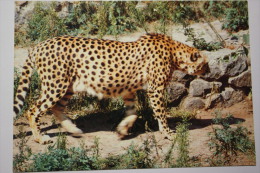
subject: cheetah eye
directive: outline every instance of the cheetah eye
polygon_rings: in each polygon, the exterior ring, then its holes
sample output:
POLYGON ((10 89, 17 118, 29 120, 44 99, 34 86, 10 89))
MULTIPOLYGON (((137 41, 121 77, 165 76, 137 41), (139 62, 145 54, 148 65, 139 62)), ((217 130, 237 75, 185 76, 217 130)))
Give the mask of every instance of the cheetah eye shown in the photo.
POLYGON ((193 62, 198 61, 196 60, 200 57, 199 53, 195 52, 196 53, 191 54, 190 60, 193 62))

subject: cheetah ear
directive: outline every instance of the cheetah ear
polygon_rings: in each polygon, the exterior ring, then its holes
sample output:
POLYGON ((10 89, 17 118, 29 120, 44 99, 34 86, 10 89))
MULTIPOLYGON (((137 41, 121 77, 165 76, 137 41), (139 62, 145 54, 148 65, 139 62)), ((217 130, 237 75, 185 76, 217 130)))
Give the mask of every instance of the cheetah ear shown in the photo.
POLYGON ((192 53, 190 57, 190 60, 193 62, 197 61, 197 60, 199 56, 197 52, 193 53, 192 53))
POLYGON ((201 55, 197 52, 195 52, 194 55, 196 59, 197 60, 200 56, 201 55))

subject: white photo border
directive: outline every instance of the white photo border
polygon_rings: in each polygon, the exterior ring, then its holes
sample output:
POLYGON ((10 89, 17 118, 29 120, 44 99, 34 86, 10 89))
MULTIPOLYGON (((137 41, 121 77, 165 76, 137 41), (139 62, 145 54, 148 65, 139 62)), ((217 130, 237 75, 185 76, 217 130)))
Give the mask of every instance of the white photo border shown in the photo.
MULTIPOLYGON (((14 40, 14 24, 15 4, 15 0, 0 0, 0 173, 8 173, 13 171, 12 165, 13 159, 13 127, 12 129, 13 115, 12 107, 13 101, 13 78, 14 40)), ((251 54, 253 94, 254 123, 256 147, 256 166, 221 167, 180 168, 152 169, 128 170, 82 171, 78 171, 74 173, 88 172, 91 173, 110 173, 114 172, 119 173, 132 173, 137 172, 148 173, 153 173, 157 172, 164 173, 177 172, 186 173, 190 172, 195 173, 209 173, 207 172, 216 173, 246 173, 244 172, 256 173, 260 172, 260 134, 260 80, 259 76, 260 72, 260 0, 248 0, 249 6, 249 18, 250 38, 251 54)))

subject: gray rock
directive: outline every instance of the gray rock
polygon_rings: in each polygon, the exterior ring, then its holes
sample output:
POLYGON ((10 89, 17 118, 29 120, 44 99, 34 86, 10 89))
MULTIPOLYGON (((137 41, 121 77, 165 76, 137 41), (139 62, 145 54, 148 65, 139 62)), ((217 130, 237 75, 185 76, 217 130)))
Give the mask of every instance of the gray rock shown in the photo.
POLYGON ((221 69, 220 62, 219 62, 215 60, 211 60, 213 61, 209 61, 209 62, 208 66, 209 64, 210 73, 208 73, 205 75, 204 76, 205 79, 217 79, 221 78, 224 74, 223 70, 221 69))
POLYGON ((227 57, 229 58, 227 63, 224 63, 223 62, 222 67, 225 72, 225 76, 232 77, 240 74, 247 69, 247 57, 242 55, 236 55, 234 52, 232 56, 232 54, 227 57))
POLYGON ((223 90, 221 94, 225 102, 226 101, 231 99, 229 98, 231 98, 233 93, 234 93, 235 90, 233 88, 230 87, 226 88, 225 88, 224 92, 223 90))
POLYGON ((167 97, 167 102, 171 104, 172 103, 177 102, 175 101, 180 102, 180 99, 187 93, 187 89, 186 89, 184 84, 176 82, 171 82, 167 88, 166 87, 167 97))
POLYGON ((205 103, 204 103, 203 99, 202 99, 198 97, 186 97, 182 103, 181 106, 181 108, 191 111, 193 110, 202 109, 205 107, 205 103))
POLYGON ((178 82, 184 84, 186 86, 188 85, 190 81, 192 81, 195 77, 196 76, 192 76, 185 73, 181 71, 177 70, 175 72, 174 70, 172 77, 172 81, 178 82))
POLYGON ((251 79, 251 69, 248 69, 248 70, 235 77, 233 77, 229 78, 228 83, 237 87, 250 87, 252 86, 251 79))
POLYGON ((206 95, 206 93, 209 93, 211 89, 210 82, 205 81, 205 80, 200 79, 196 79, 194 80, 190 83, 189 94, 194 97, 201 97, 206 95))
POLYGON ((217 107, 222 106, 223 100, 222 95, 218 93, 214 93, 216 94, 212 94, 208 96, 205 102, 206 102, 206 108, 209 109, 215 107, 217 107))
POLYGON ((226 87, 224 91, 222 91, 221 95, 223 99, 223 105, 224 107, 228 107, 233 105, 238 102, 242 101, 245 97, 245 95, 242 90, 237 90, 237 91, 230 87, 227 88, 226 87))
POLYGON ((235 76, 240 74, 247 69, 248 65, 247 63, 248 59, 245 55, 234 51, 223 49, 225 50, 210 53, 206 53, 209 58, 209 63, 210 73, 208 73, 203 77, 206 79, 219 79, 224 76, 231 77, 235 76))

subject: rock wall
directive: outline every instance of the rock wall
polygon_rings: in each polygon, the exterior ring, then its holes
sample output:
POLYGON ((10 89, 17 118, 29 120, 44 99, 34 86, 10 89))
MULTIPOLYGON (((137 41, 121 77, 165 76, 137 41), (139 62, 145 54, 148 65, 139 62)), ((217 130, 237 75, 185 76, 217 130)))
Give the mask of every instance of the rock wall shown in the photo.
POLYGON ((180 71, 175 71, 173 74, 173 79, 170 83, 166 90, 169 95, 167 99, 170 106, 179 106, 184 109, 190 110, 207 108, 206 109, 217 107, 228 107, 232 105, 245 99, 246 95, 251 91, 251 75, 250 58, 246 56, 242 49, 236 50, 223 49, 215 52, 205 52, 209 59, 209 64, 210 72, 204 76, 198 77, 191 76, 184 73, 180 71))

